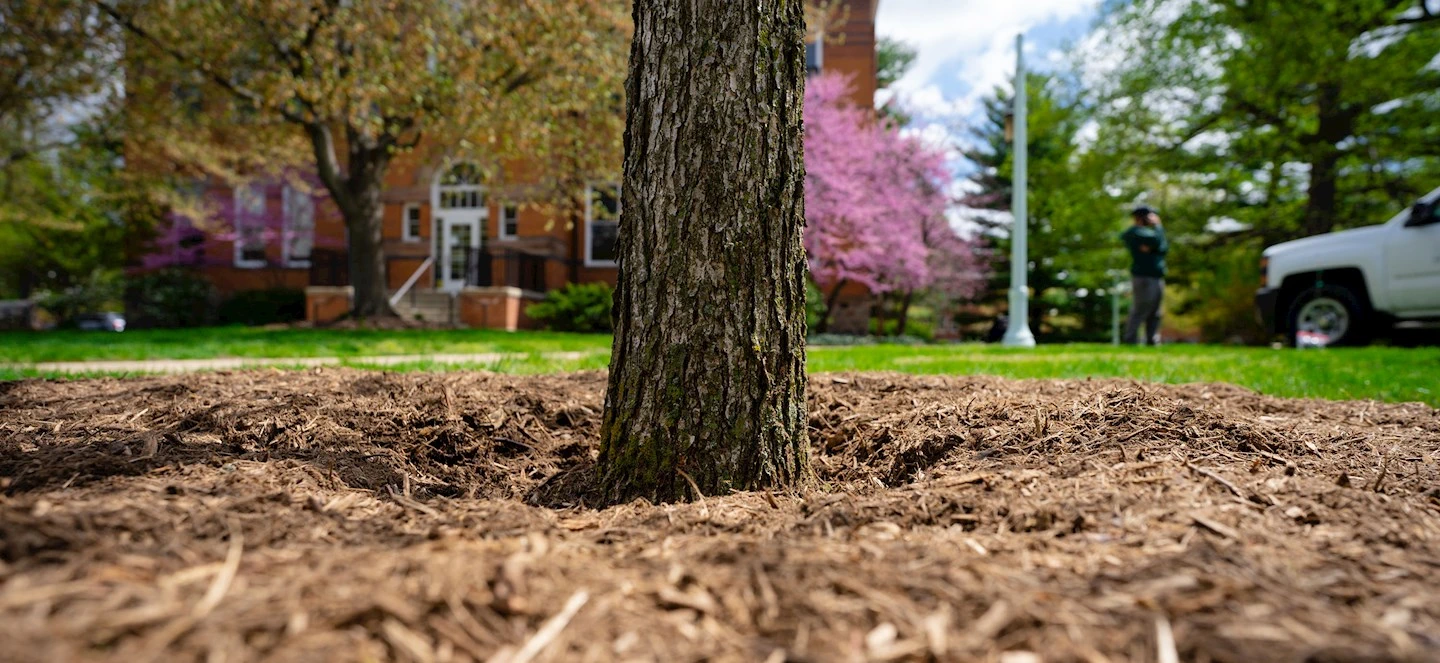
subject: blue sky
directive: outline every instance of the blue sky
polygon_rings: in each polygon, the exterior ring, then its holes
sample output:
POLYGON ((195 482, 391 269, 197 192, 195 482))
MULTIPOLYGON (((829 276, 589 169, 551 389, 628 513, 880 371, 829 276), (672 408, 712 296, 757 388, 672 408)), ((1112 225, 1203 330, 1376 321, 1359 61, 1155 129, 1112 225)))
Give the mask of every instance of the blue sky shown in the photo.
POLYGON ((1014 37, 1021 32, 1025 33, 1027 66, 1038 69, 1052 66, 1060 48, 1085 36, 1097 18, 1099 0, 880 0, 877 28, 878 35, 905 40, 917 48, 920 54, 907 76, 893 87, 904 105, 916 115, 917 125, 931 124, 938 139, 941 126, 953 136, 959 127, 975 117, 979 99, 1014 75, 1014 37))
MULTIPOLYGON (((877 35, 902 39, 917 48, 918 56, 908 74, 892 88, 913 119, 910 129, 933 144, 953 150, 966 144, 966 127, 979 117, 979 100, 1013 77, 1015 62, 1015 35, 1025 33, 1027 66, 1036 70, 1054 67, 1063 46, 1083 40, 1097 20, 1100 0, 881 0, 877 20, 877 35)), ((957 194, 969 186, 965 179, 972 166, 952 151, 952 164, 957 194)), ((957 207, 949 211, 952 224, 967 235, 976 228, 965 211, 957 207)), ((995 213, 996 220, 1006 220, 1008 213, 995 213)))

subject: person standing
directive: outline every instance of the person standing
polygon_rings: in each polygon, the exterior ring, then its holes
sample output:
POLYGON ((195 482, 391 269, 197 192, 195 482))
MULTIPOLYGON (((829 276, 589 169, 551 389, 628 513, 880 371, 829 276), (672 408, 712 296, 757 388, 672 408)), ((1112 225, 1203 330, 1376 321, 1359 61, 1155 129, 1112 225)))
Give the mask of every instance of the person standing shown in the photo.
POLYGON ((1123 341, 1128 344, 1139 343, 1137 336, 1142 324, 1146 327, 1145 345, 1156 345, 1160 344, 1160 326, 1165 285, 1166 265, 1165 260, 1169 247, 1159 216, 1148 207, 1140 206, 1132 212, 1133 225, 1119 236, 1131 254, 1132 296, 1132 307, 1124 332, 1123 341))

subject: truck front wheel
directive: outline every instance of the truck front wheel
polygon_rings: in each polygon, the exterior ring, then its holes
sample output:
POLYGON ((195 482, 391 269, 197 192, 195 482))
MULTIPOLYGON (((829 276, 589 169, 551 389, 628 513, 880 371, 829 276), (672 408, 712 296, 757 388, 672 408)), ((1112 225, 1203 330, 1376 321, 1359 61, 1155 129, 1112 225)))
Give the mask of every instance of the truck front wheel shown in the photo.
POLYGON ((1356 296, 1346 287, 1337 285, 1324 285, 1305 290, 1296 297, 1290 306, 1288 321, 1288 333, 1290 344, 1295 346, 1300 335, 1313 335, 1326 339, 1323 344, 1334 346, 1353 346, 1367 344, 1370 339, 1370 328, 1367 311, 1356 296))

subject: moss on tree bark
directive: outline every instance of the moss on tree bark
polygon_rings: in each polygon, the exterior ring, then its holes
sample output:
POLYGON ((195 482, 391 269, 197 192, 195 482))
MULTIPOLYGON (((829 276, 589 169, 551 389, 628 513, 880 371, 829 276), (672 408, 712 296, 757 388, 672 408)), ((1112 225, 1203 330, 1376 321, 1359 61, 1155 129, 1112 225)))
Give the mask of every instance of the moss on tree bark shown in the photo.
POLYGON ((801 148, 803 89, 803 3, 798 0, 766 2, 635 0, 635 28, 627 87, 627 122, 613 350, 602 433, 600 478, 606 499, 668 501, 735 490, 797 487, 810 480, 806 427, 804 346, 806 261, 802 245, 804 168, 801 148))

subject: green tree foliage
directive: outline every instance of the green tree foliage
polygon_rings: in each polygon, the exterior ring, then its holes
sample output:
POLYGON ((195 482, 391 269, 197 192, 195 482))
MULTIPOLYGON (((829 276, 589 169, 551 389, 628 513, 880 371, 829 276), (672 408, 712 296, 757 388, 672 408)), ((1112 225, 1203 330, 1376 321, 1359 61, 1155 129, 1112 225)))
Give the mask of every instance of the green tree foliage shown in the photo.
POLYGON ((568 0, 552 2, 454 2, 450 0, 176 0, 144 3, 92 0, 126 35, 136 99, 130 110, 146 119, 145 152, 207 172, 239 178, 267 175, 297 167, 315 172, 343 216, 348 230, 357 316, 392 315, 384 282, 381 190, 387 173, 400 153, 430 148, 430 157, 452 156, 478 160, 495 186, 517 160, 545 161, 559 151, 593 156, 570 160, 581 166, 608 164, 612 175, 618 171, 621 79, 629 28, 622 1, 568 0))
POLYGON ((28 297, 37 291, 58 294, 105 282, 125 264, 131 248, 145 239, 146 225, 131 222, 132 212, 146 204, 147 192, 124 174, 119 142, 96 133, 87 125, 69 129, 76 136, 63 146, 49 148, 39 155, 14 162, 0 172, 0 270, 0 298, 28 297))
POLYGON ((1440 49, 1440 16, 1421 12, 1427 5, 1415 0, 1319 0, 1303 3, 1274 0, 1142 0, 1112 11, 1116 29, 1137 34, 1111 89, 1104 90, 1108 121, 1147 129, 1132 139, 1137 155, 1151 159, 1160 171, 1212 175, 1205 185, 1236 212, 1235 218, 1255 225, 1258 234, 1272 241, 1371 222, 1393 210, 1396 198, 1404 201, 1428 189, 1420 180, 1440 173, 1440 125, 1432 121, 1440 109, 1440 67, 1431 66, 1440 49))
POLYGON ((97 21, 94 9, 81 0, 48 0, 44 2, 0 2, 0 73, 0 139, 0 177, 11 166, 37 155, 68 144, 70 140, 57 118, 77 112, 85 102, 100 103, 99 97, 113 80, 116 47, 113 34, 97 21))
MULTIPOLYGON (((1090 116, 1072 79, 1033 73, 1027 77, 1029 129, 1028 245, 1031 262, 1028 281, 1032 289, 1030 319, 1041 338, 1059 334, 1100 336, 1109 328, 1109 301, 1099 295, 1124 279, 1125 259, 1116 238, 1126 223, 1124 189, 1109 182, 1111 157, 1092 149, 1082 149, 1080 136, 1090 116), (1049 309, 1059 309, 1061 316, 1049 316, 1049 309)), ((976 192, 965 196, 961 203, 975 210, 1009 211, 1013 187, 1013 147, 1006 138, 1005 128, 1014 93, 999 88, 983 101, 984 119, 971 130, 974 145, 963 153, 976 169, 970 178, 976 192)), ((1003 299, 1009 287, 1009 222, 995 222, 990 214, 972 216, 997 238, 991 301, 1003 299)))
POLYGON ((904 41, 889 37, 880 37, 876 44, 877 72, 877 84, 879 88, 887 88, 903 77, 918 56, 918 52, 914 46, 904 41))
POLYGON ((105 55, 107 33, 96 26, 92 10, 79 1, 59 0, 41 3, 9 2, 0 4, 0 76, 0 298, 28 297, 36 290, 67 291, 101 279, 94 271, 103 264, 117 264, 103 253, 116 247, 105 239, 119 234, 115 219, 104 214, 98 202, 105 198, 116 155, 94 129, 70 127, 62 118, 87 114, 91 105, 103 105, 103 88, 110 70, 105 55))
POLYGON ((0 86, 0 298, 38 296, 58 316, 118 305, 119 271, 146 240, 162 205, 179 200, 166 180, 126 166, 126 142, 133 129, 123 105, 122 35, 91 0, 48 0, 44 2, 11 2, 0 4, 0 86))
POLYGON ((1299 237, 1382 221, 1436 184, 1440 171, 1440 65, 1440 17, 1421 0, 1138 0, 1111 3, 1103 29, 1126 51, 1116 72, 1093 82, 1101 149, 1116 155, 1114 179, 1141 190, 1166 213, 1167 227, 1183 241, 1172 262, 1172 279, 1180 284, 1175 310, 1190 315, 1210 339, 1256 336, 1249 295, 1257 283, 1256 261, 1263 246, 1299 237))

